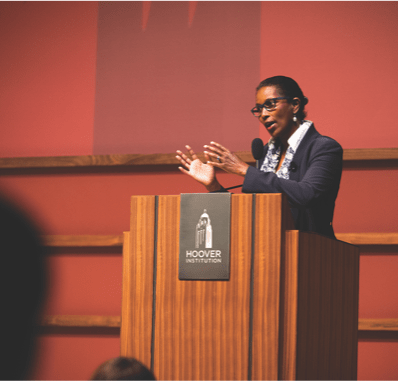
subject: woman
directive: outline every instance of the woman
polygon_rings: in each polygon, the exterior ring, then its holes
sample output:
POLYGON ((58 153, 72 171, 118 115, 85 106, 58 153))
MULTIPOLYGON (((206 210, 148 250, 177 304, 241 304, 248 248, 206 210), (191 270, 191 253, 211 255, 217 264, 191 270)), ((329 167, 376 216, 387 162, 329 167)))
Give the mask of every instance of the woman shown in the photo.
POLYGON ((335 140, 319 134, 311 121, 306 121, 304 107, 309 102, 294 79, 282 76, 275 76, 262 81, 256 89, 256 105, 251 111, 264 126, 272 137, 264 147, 263 155, 258 169, 248 165, 219 143, 213 142, 205 146, 206 164, 200 161, 190 146, 186 146, 189 156, 178 150, 177 158, 183 166, 178 168, 204 185, 209 192, 226 191, 216 179, 215 170, 216 166, 226 172, 244 176, 242 191, 246 193, 285 193, 289 201, 296 229, 303 231, 313 231, 334 238, 332 223, 334 209, 342 172, 342 148, 335 140))

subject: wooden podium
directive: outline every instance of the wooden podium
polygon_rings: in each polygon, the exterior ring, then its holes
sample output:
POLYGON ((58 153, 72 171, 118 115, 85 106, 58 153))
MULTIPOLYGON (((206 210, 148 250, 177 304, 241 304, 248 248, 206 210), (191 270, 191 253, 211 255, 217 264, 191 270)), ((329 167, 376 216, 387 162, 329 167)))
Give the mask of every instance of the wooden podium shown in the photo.
POLYGON ((121 355, 135 357, 153 370, 158 380, 233 380, 356 379, 357 367, 359 249, 355 246, 318 235, 294 230, 286 198, 280 194, 238 195, 231 196, 230 281, 179 281, 178 276, 180 196, 133 196, 131 204, 131 229, 125 235, 123 259, 123 290, 121 336, 121 355))

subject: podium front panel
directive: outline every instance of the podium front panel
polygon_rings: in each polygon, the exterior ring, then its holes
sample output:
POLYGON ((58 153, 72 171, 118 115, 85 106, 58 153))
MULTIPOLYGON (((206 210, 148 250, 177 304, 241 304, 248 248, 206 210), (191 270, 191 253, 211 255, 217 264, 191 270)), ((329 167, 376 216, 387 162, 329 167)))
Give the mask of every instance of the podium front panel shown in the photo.
POLYGON ((123 287, 121 341, 121 355, 135 357, 153 370, 157 379, 193 380, 296 379, 314 378, 322 379, 355 378, 356 374, 359 252, 356 247, 315 234, 295 231, 286 197, 280 194, 231 195, 230 280, 178 280, 180 196, 133 196, 131 204, 131 229, 125 236, 123 255, 123 287))
POLYGON ((125 255, 125 262, 122 325, 122 355, 132 356, 137 358, 153 370, 158 379, 209 379, 247 379, 249 367, 250 310, 252 233, 252 195, 233 195, 231 199, 231 241, 230 245, 231 271, 229 281, 180 281, 178 277, 179 229, 180 207, 179 196, 158 196, 156 201, 143 201, 148 197, 152 200, 151 196, 132 196, 132 222, 131 229, 136 229, 144 220, 150 225, 156 221, 156 228, 148 227, 150 231, 144 234, 145 240, 140 238, 138 233, 130 232, 140 243, 130 241, 131 251, 139 250, 125 255), (149 241, 152 234, 156 247, 150 255, 149 241), (143 267, 141 275, 136 276, 139 266, 143 267), (152 332, 148 335, 148 326, 152 323, 152 332), (148 214, 157 215, 148 221, 148 214), (148 209, 139 206, 151 204, 148 209), (155 291, 151 296, 150 287, 155 291), (145 254, 153 258, 143 258, 145 254), (152 262, 153 268, 148 270, 152 262))

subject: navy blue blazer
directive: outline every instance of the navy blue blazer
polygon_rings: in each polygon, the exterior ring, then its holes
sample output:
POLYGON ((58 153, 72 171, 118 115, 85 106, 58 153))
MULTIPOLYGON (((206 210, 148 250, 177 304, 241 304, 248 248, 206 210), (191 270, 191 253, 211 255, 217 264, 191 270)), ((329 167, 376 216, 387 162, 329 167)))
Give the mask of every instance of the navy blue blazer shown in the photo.
MULTIPOLYGON (((343 150, 339 143, 331 138, 320 135, 312 125, 308 130, 297 149, 291 164, 289 179, 281 179, 274 173, 266 173, 250 166, 244 180, 242 191, 246 193, 283 193, 287 195, 290 205, 296 229, 303 231, 312 231, 335 239, 332 223, 336 197, 338 193, 342 171, 342 162, 343 150)), ((260 168, 266 156, 269 145, 265 145, 262 159, 260 161, 260 168)))

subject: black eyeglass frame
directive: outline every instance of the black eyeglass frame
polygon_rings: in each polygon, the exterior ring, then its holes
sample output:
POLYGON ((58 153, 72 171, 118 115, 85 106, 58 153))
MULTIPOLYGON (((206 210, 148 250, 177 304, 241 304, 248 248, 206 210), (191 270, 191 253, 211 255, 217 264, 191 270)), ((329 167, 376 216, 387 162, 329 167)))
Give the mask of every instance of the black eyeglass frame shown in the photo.
POLYGON ((251 112, 254 116, 258 118, 260 116, 261 116, 263 108, 265 108, 268 112, 270 111, 274 111, 276 108, 277 102, 275 101, 282 100, 290 100, 293 98, 289 97, 275 97, 277 98, 272 98, 266 99, 264 103, 262 105, 253 107, 251 110, 251 112), (272 101, 273 105, 272 104, 272 108, 265 106, 265 102, 266 103, 270 101, 272 101), (256 115, 256 113, 259 113, 259 115, 256 115))

